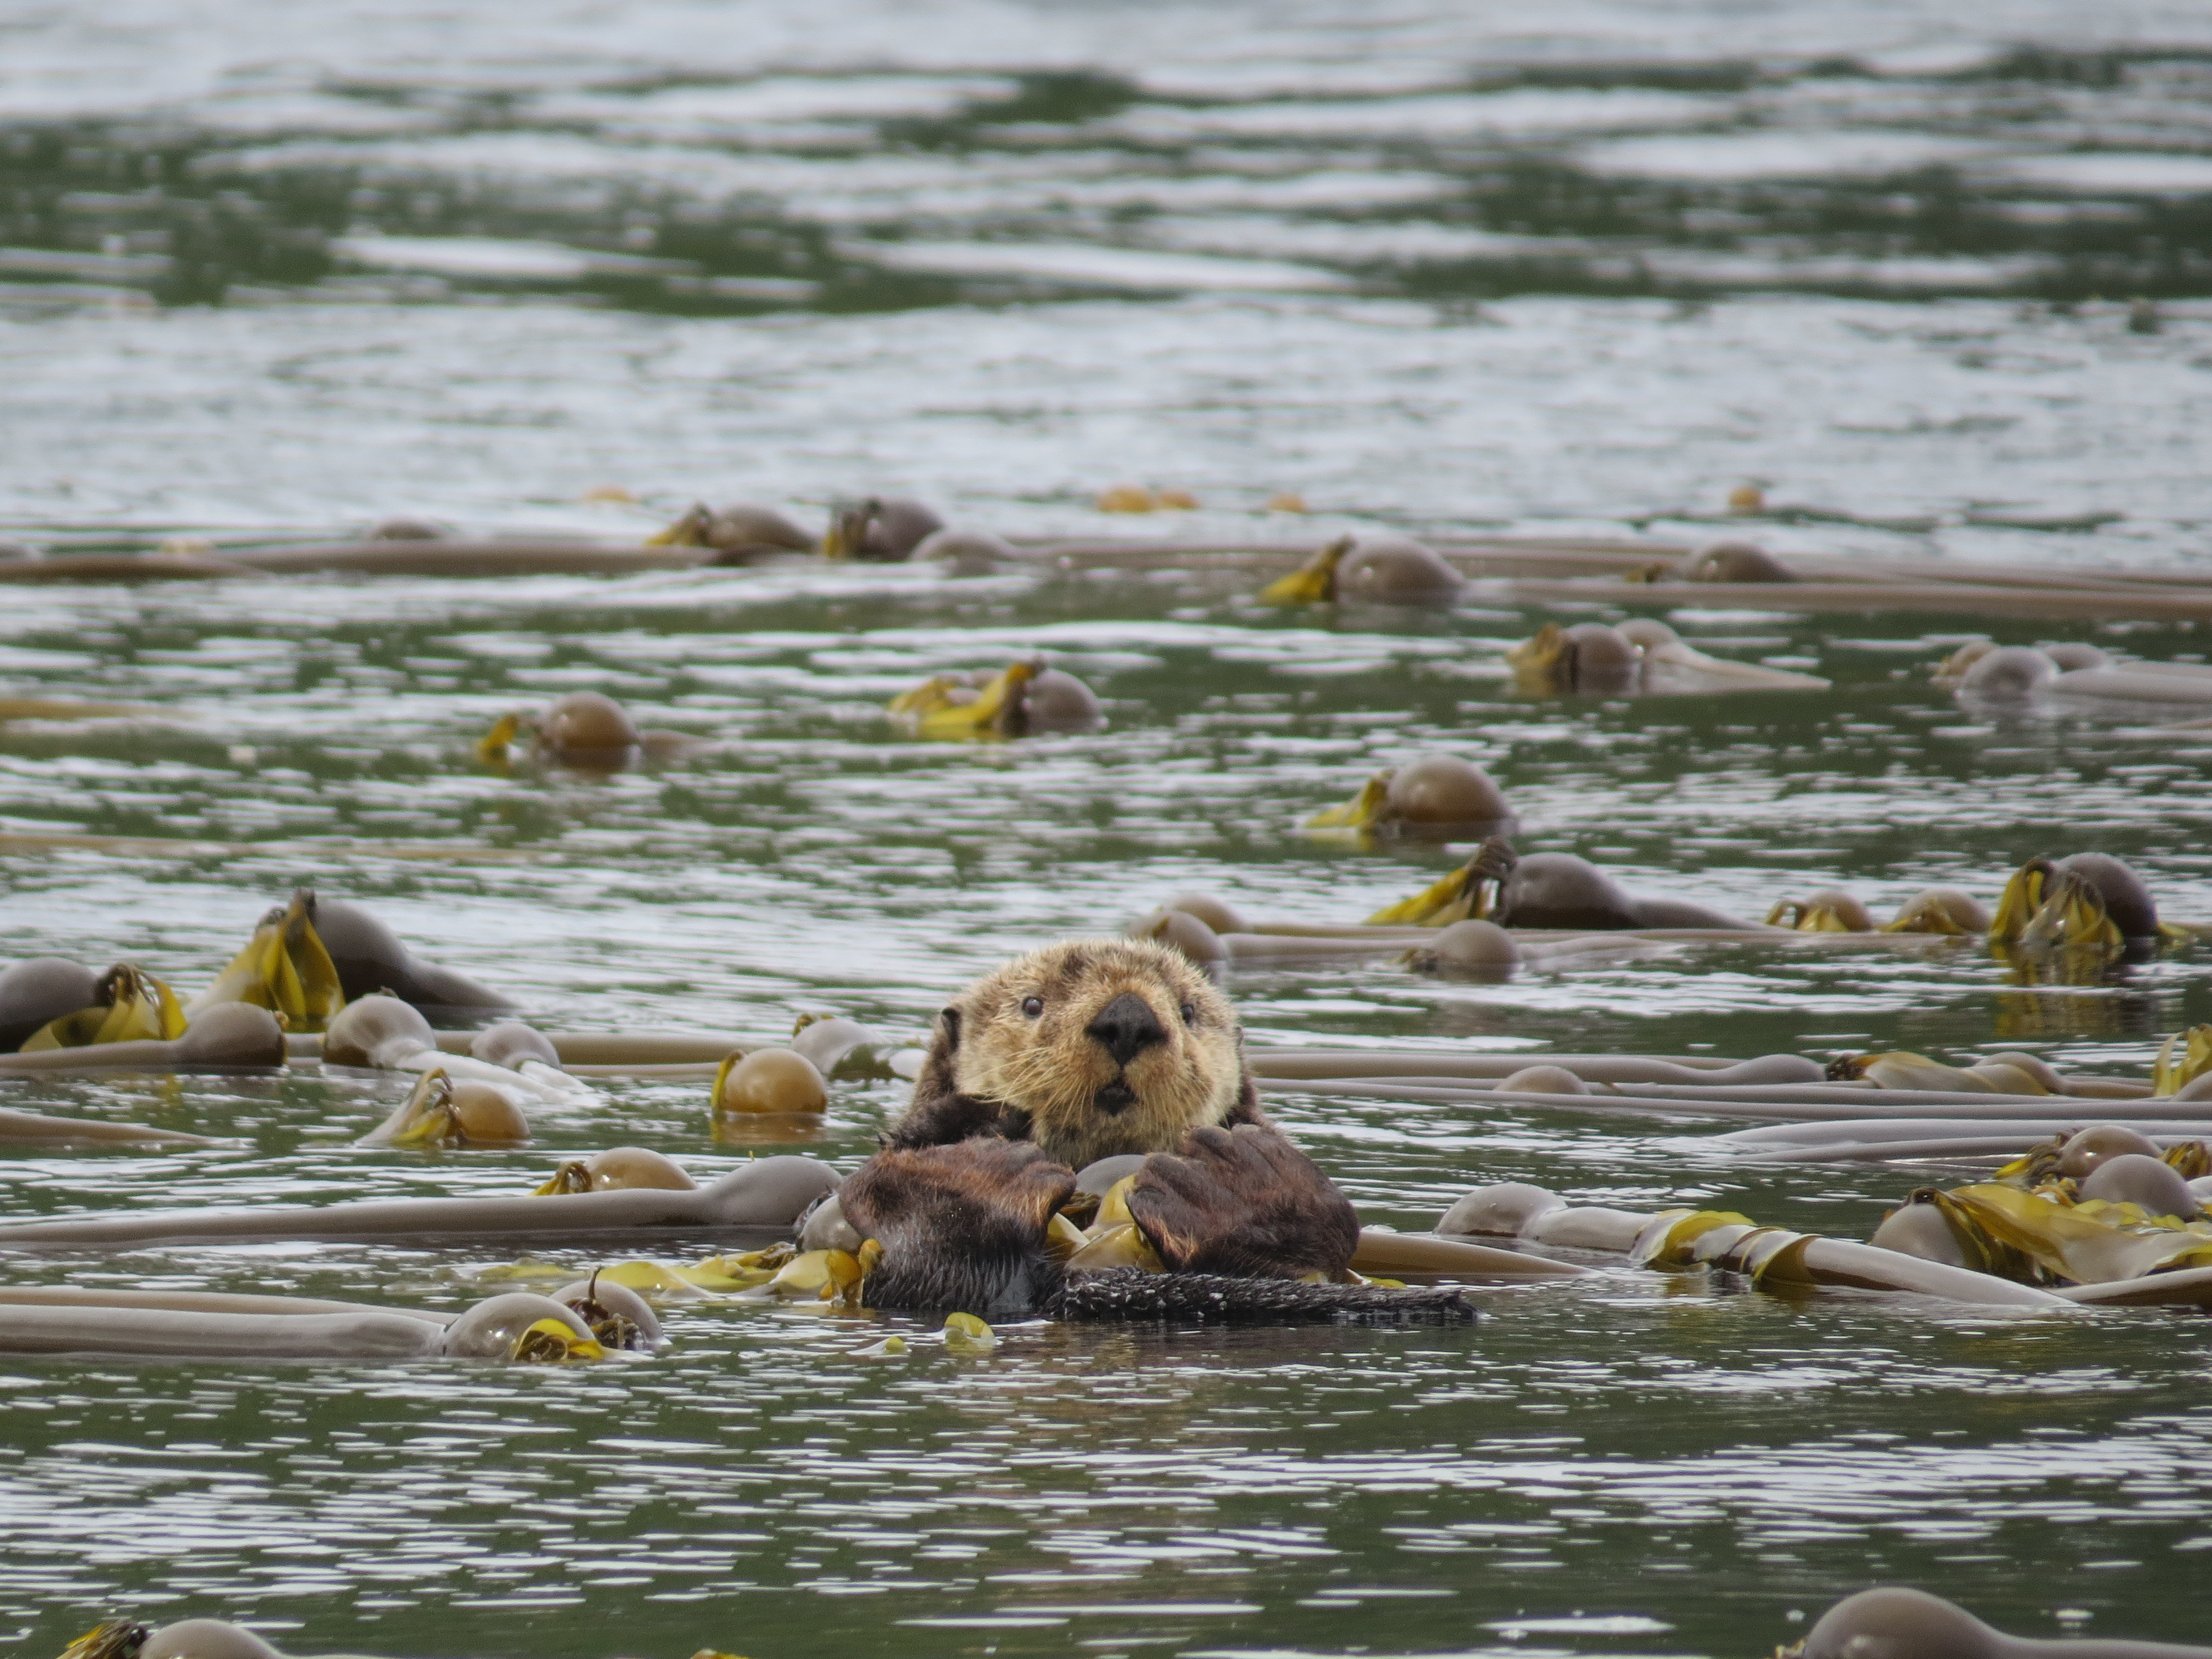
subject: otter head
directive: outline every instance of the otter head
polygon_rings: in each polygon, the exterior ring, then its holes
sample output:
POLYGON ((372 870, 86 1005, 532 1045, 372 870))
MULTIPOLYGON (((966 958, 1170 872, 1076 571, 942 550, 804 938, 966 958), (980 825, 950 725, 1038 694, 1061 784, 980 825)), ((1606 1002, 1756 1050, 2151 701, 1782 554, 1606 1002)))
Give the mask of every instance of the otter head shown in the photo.
POLYGON ((1226 997, 1182 956, 1149 940, 1118 939, 1067 942, 1021 957, 979 981, 940 1014, 933 1057, 949 1060, 958 1091, 1027 1115, 1031 1139, 1072 1168, 1115 1154, 1172 1150, 1191 1127, 1224 1121, 1239 1101, 1243 1079, 1240 1029, 1226 997))

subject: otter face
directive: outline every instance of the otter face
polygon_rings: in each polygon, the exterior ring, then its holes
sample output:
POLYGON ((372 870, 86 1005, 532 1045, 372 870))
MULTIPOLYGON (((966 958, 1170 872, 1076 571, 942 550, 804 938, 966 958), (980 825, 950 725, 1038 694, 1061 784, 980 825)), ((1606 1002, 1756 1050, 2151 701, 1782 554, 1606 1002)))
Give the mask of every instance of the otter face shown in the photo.
POLYGON ((1238 1101, 1243 1076, 1240 1033, 1232 1008, 1215 987, 1180 955, 1148 940, 1103 939, 1057 945, 1010 963, 972 986, 941 1018, 939 1044, 951 1044, 955 1078, 961 1093, 999 1102, 1029 1115, 1032 1139, 1058 1160, 1077 1168, 1105 1156, 1171 1150, 1190 1127, 1224 1121, 1238 1101))

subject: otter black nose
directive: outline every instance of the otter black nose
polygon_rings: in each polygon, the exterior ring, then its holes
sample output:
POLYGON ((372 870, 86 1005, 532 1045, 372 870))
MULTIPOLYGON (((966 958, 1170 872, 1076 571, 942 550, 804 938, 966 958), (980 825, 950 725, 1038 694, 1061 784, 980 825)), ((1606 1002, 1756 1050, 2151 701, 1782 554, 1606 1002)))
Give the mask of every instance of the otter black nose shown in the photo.
POLYGON ((1133 993, 1124 993, 1112 1000, 1085 1027, 1086 1035, 1102 1045, 1119 1064, 1125 1065, 1146 1048, 1164 1043, 1167 1035, 1147 1002, 1133 993))

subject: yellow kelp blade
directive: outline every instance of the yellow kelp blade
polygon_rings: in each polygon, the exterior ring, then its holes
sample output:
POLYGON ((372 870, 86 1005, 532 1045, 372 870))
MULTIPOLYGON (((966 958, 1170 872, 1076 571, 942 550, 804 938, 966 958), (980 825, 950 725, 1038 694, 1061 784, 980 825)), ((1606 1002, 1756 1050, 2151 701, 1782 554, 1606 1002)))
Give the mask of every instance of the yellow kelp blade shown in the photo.
POLYGON ((1892 921, 1881 926, 1879 932, 1960 936, 1971 932, 1936 892, 1923 892, 1907 902, 1892 921))
POLYGON ((681 1299, 696 1299, 702 1291, 725 1292, 750 1287, 750 1282, 764 1282, 769 1275, 763 1272, 750 1281, 696 1268, 639 1258, 600 1267, 598 1278, 647 1295, 681 1299))
POLYGON ((823 557, 831 560, 842 560, 858 556, 866 542, 867 532, 880 509, 880 504, 872 499, 836 507, 818 548, 823 557))
POLYGON ((868 1247, 876 1242, 866 1240, 860 1256, 836 1249, 806 1251, 793 1257, 767 1282, 768 1293, 781 1298, 799 1301, 815 1300, 844 1309, 858 1308, 860 1289, 869 1270, 882 1255, 879 1244, 871 1254, 868 1247))
POLYGON ((2100 894, 2091 884, 2069 872, 2062 874, 2021 935, 2021 944, 2032 949, 2081 948, 2117 951, 2124 948, 2124 939, 2109 916, 2100 894))
POLYGON ((521 729, 522 720, 520 715, 511 713, 502 715, 475 744, 474 751, 478 761, 486 764, 499 765, 507 759, 512 744, 521 729))
POLYGON ((1367 925, 1413 925, 1440 927, 1459 921, 1480 917, 1479 901, 1486 873, 1479 856, 1414 896, 1379 910, 1367 918, 1367 925))
POLYGON ((1087 1235, 1094 1237, 1115 1226, 1133 1224, 1133 1216, 1128 1206, 1128 1195, 1133 1189, 1136 1177, 1133 1175, 1120 1179, 1113 1183, 1101 1198, 1097 1211, 1086 1231, 1087 1235))
POLYGON ((404 1106, 397 1125, 390 1133, 386 1144, 408 1149, 443 1147, 456 1144, 462 1137, 453 1110, 453 1084, 444 1068, 434 1066, 423 1073, 404 1106))
POLYGON ((646 538, 643 544, 648 546, 696 547, 708 545, 708 532, 713 518, 709 509, 702 503, 695 505, 661 531, 646 538))
POLYGON ((592 1176, 586 1164, 579 1159, 562 1163, 552 1178, 532 1190, 534 1196, 562 1195, 591 1192, 592 1188, 592 1176))
POLYGON ((1092 1229, 1091 1237, 1069 1255, 1065 1265, 1068 1272, 1078 1274, 1127 1268, 1154 1274, 1164 1271, 1164 1264, 1137 1226, 1127 1223, 1092 1229))
POLYGON ((313 896, 304 890, 295 893, 286 908, 268 912, 245 948, 231 962, 212 986, 192 1000, 183 1012, 191 1017, 222 1001, 243 1001, 270 1010, 290 1031, 319 1031, 343 1005, 343 995, 334 965, 312 926, 307 910, 313 896))
POLYGON ((1768 926, 1788 926, 1795 931, 1810 933, 1846 933, 1853 931, 1832 906, 1798 901, 1784 901, 1775 905, 1769 912, 1766 921, 1768 926))
POLYGON ((1323 547, 1302 568, 1263 587, 1256 596, 1260 603, 1286 605, 1328 603, 1335 598, 1337 568, 1353 547, 1353 538, 1344 536, 1323 547))
POLYGON ((2154 1063, 2152 1080, 2154 1096, 2172 1096, 2212 1067, 2212 1025, 2198 1025, 2167 1037, 2154 1063))
POLYGON ((2063 1129, 2045 1141, 2034 1144, 2024 1154, 1997 1167, 1992 1179, 2020 1185, 2030 1190, 2057 1176, 2060 1159, 2071 1136, 2063 1129))
POLYGON ((151 1632, 150 1627, 124 1619, 106 1620, 72 1642, 58 1659, 135 1659, 151 1632))
POLYGON ((1530 638, 1510 647, 1505 654, 1505 661, 1514 672, 1516 678, 1524 690, 1543 691, 1556 688, 1571 644, 1565 630, 1556 623, 1547 622, 1530 638))
POLYGON ((996 1335, 992 1327, 978 1316, 963 1312, 956 1312, 948 1316, 943 1327, 945 1346, 952 1352, 981 1352, 996 1346, 996 1335))
POLYGON ((1003 729, 1019 699, 1020 691, 1038 672, 1038 665, 1029 660, 1012 664, 982 689, 972 702, 948 706, 923 712, 918 721, 919 734, 926 738, 965 738, 1003 729))
POLYGON ((536 1322, 519 1336, 509 1358, 514 1362, 527 1364, 563 1364, 597 1361, 606 1358, 606 1350, 595 1340, 579 1337, 565 1322, 550 1317, 536 1322))
POLYGON ((1656 1212, 1641 1231, 1627 1255, 1632 1265, 1662 1269, 1686 1267, 1696 1261, 1692 1247, 1707 1233, 1723 1226, 1750 1227, 1754 1224, 1739 1212, 1674 1209, 1656 1212))
POLYGON ((2002 892, 1988 936, 1992 944, 2014 942, 2020 939, 2043 903, 2046 879, 2052 871, 2047 861, 2039 859, 2028 861, 2012 875, 2002 892))
POLYGON ((108 1000, 49 1023, 21 1044, 23 1052, 76 1048, 135 1041, 171 1041, 183 1035, 186 1024, 183 1011, 167 986, 129 963, 117 965, 101 981, 100 989, 108 1000))
POLYGON ((1984 1182, 1934 1194, 1956 1236, 1978 1236, 2002 1248, 1991 1255, 2000 1263, 1984 1270, 2033 1283, 2015 1265, 2006 1272, 2004 1251, 2025 1258, 2049 1279, 2092 1285, 2137 1277, 2155 1271, 2212 1265, 2212 1224, 2160 1224, 2131 1204, 2100 1204, 2075 1207, 2006 1184, 1984 1182))
POLYGON ((1304 827, 1310 829, 1347 828, 1364 830, 1373 824, 1379 815, 1387 797, 1392 773, 1386 770, 1370 778, 1354 799, 1344 805, 1325 810, 1306 819, 1304 827))
POLYGON ((2162 1160, 2175 1170, 2184 1181, 2194 1181, 2212 1173, 2212 1146, 2202 1140, 2179 1142, 2167 1148, 2162 1155, 2162 1160))
POLYGON ((953 706, 951 695, 957 690, 973 690, 963 678, 955 676, 940 675, 931 677, 917 686, 892 698, 886 706, 889 712, 896 715, 921 716, 940 708, 953 706))

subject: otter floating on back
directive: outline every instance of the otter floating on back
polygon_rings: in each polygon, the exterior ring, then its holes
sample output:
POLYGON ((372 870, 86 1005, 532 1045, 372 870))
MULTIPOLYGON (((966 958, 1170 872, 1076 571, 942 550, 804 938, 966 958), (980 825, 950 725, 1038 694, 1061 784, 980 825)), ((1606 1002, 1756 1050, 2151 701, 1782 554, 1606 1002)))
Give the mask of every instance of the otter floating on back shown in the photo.
POLYGON ((861 1290, 868 1306, 1000 1312, 1033 1310, 1063 1317, 1300 1320, 1473 1318, 1458 1291, 1386 1289, 1346 1280, 1360 1231, 1352 1207, 1331 1181, 1267 1120, 1243 1060, 1240 1028, 1228 1000, 1182 957, 1148 940, 1102 939, 1060 944, 988 974, 943 1010, 910 1107, 886 1134, 884 1150, 844 1182, 837 1198, 843 1222, 883 1251, 861 1290), (1078 1168, 1125 1156, 1143 1159, 1125 1193, 1131 1223, 1166 1272, 1071 1273, 1047 1249, 1054 1218, 1079 1193, 1078 1168))

